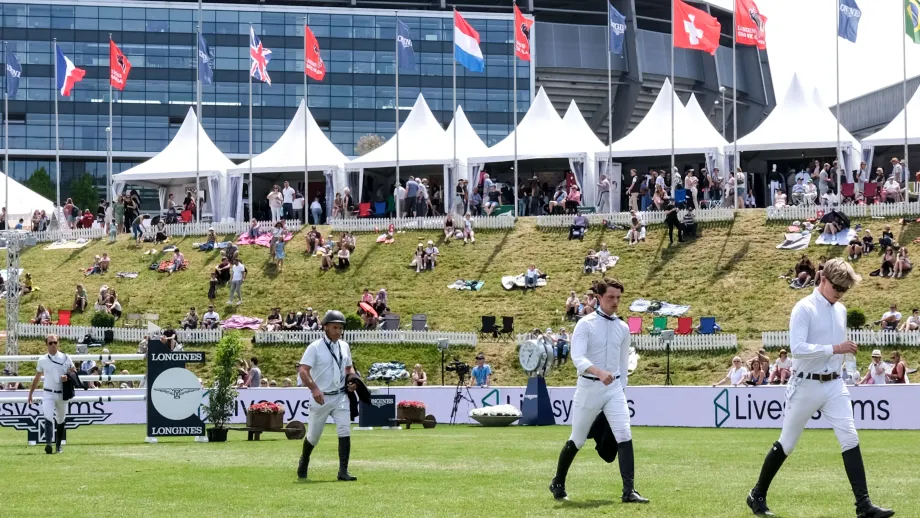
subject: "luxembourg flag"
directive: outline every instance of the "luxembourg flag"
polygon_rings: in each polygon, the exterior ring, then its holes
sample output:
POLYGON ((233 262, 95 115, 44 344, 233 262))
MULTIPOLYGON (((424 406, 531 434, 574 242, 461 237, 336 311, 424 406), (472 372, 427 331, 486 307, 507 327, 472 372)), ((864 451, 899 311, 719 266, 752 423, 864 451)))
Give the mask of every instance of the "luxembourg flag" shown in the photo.
POLYGON ((55 45, 56 51, 56 86, 61 95, 66 97, 70 96, 71 90, 76 83, 82 80, 85 75, 85 71, 75 66, 64 54, 59 46, 55 45))
POLYGON ((469 70, 473 72, 484 72, 484 61, 482 53, 479 46, 480 38, 479 33, 469 25, 459 13, 455 10, 455 27, 454 31, 455 57, 456 61, 469 70))

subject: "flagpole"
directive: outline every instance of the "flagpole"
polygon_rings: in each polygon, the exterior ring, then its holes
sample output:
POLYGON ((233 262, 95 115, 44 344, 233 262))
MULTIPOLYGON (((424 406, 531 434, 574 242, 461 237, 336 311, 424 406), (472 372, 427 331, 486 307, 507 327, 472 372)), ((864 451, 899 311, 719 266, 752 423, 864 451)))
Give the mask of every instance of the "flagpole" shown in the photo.
MULTIPOLYGON (((731 178, 735 178, 735 182, 739 181, 734 170, 740 168, 740 157, 738 156, 737 141, 737 75, 736 52, 737 26, 736 16, 737 12, 736 5, 733 5, 732 50, 732 83, 733 91, 732 95, 733 149, 733 155, 732 166, 728 172, 731 178)), ((734 195, 735 201, 735 208, 739 209, 743 208, 740 195, 738 197, 738 186, 736 182, 734 195)))
MULTIPOLYGON (((309 127, 308 122, 308 83, 306 63, 306 44, 304 46, 305 51, 304 62, 304 137, 304 160, 305 164, 304 169, 304 216, 305 224, 309 222, 308 214, 312 214, 309 207, 310 203, 308 193, 308 174, 309 170, 308 151, 308 131, 309 127)), ((307 16, 303 16, 304 30, 304 37, 306 42, 307 20, 307 16)), ((250 193, 252 188, 250 183, 250 193)), ((319 224, 317 220, 313 222, 319 224)))
MULTIPOLYGON (((200 69, 201 64, 200 47, 202 28, 201 20, 202 18, 202 0, 198 1, 198 17, 197 36, 195 44, 196 53, 197 57, 196 62, 197 82, 196 97, 196 115, 199 127, 196 130, 196 180, 194 192, 196 212, 196 221, 200 222, 200 197, 198 193, 200 186, 200 132, 203 131, 202 106, 202 97, 201 93, 202 89, 200 69)), ((250 192, 252 186, 250 181, 250 192)))
MULTIPOLYGON (((611 27, 610 26, 610 5, 608 0, 608 7, 606 36, 607 46, 607 63, 608 95, 608 115, 609 121, 612 121, 612 85, 611 64, 612 56, 610 34, 611 27)), ((609 183, 608 192, 608 212, 613 214, 612 197, 612 176, 611 172, 612 156, 612 124, 608 121, 608 155, 605 168, 607 179, 609 183)), ((602 196, 602 192, 598 197, 599 201, 602 196)))
MULTIPOLYGON (((399 20, 398 11, 395 11, 396 15, 395 53, 395 63, 396 67, 395 74, 395 101, 394 106, 395 110, 395 132, 396 154, 396 186, 394 189, 394 196, 397 196, 400 179, 400 155, 399 128, 400 124, 399 109, 400 100, 399 95, 399 38, 399 20)), ((398 199, 394 200, 396 205, 397 219, 399 218, 399 208, 398 199)))
MULTIPOLYGON (((513 40, 511 57, 513 62, 513 67, 512 71, 513 79, 513 100, 514 122, 514 161, 513 165, 514 171, 514 181, 513 185, 514 199, 514 217, 520 216, 518 207, 519 189, 518 156, 518 136, 517 132, 518 120, 517 97, 517 58, 515 50, 516 44, 516 31, 520 29, 515 27, 513 22, 512 32, 513 40)), ((516 0, 513 3, 513 11, 516 6, 516 0)), ((454 125, 456 130, 456 122, 454 125)))
MULTIPOLYGON (((457 109, 456 69, 456 55, 454 55, 452 61, 452 80, 453 102, 453 154, 452 167, 457 171, 457 125, 456 121, 457 109)), ((456 7, 453 8, 454 22, 453 41, 454 47, 453 52, 456 53, 456 7)), ((467 197, 467 213, 469 210, 469 204, 472 194, 468 190, 467 197)), ((478 178, 477 183, 473 184, 473 189, 476 189, 478 184, 478 178)), ((445 189, 449 189, 448 185, 445 189)))
MULTIPOLYGON (((57 55, 57 47, 56 38, 53 38, 53 49, 52 49, 54 64, 54 75, 55 79, 53 88, 55 92, 54 96, 55 118, 55 150, 56 172, 56 203, 58 208, 61 208, 60 183, 61 177, 60 166, 59 133, 59 120, 58 97, 60 93, 57 89, 56 81, 58 76, 57 55)), ((63 225, 63 221, 58 223, 63 225)))
POLYGON ((836 182, 839 194, 840 178, 840 168, 842 165, 840 134, 840 77, 839 54, 839 30, 840 2, 837 0, 837 8, 835 13, 835 17, 837 29, 835 37, 835 53, 836 75, 836 128, 836 159, 837 163, 836 172, 836 182))
MULTIPOLYGON (((671 36, 671 44, 670 55, 671 67, 670 82, 672 90, 672 95, 669 101, 671 105, 671 126, 670 137, 671 141, 670 158, 670 167, 669 174, 673 180, 673 173, 675 166, 675 131, 674 127, 675 119, 675 113, 674 98, 676 95, 676 90, 674 86, 675 70, 674 62, 675 58, 675 31, 676 19, 675 2, 672 0, 671 5, 671 15, 672 19, 671 36)), ((608 34, 609 32, 609 20, 608 22, 608 34)))
MULTIPOLYGON (((106 190, 106 200, 110 205, 112 201, 112 191, 111 187, 112 179, 113 132, 113 89, 110 77, 109 86, 109 116, 107 136, 107 167, 106 190)), ((110 44, 110 48, 112 44, 112 34, 109 32, 110 44)), ((110 62, 110 75, 111 77, 111 68, 112 64, 110 62)))
MULTIPOLYGON (((248 112, 249 116, 249 129, 248 133, 249 141, 249 187, 251 213, 254 206, 254 195, 253 172, 252 162, 253 158, 253 140, 252 117, 252 71, 250 70, 248 83, 249 89, 248 95, 249 97, 249 108, 248 112)), ((250 34, 252 34, 252 25, 250 22, 250 34)), ((250 55, 250 61, 253 59, 250 55)), ((252 65, 250 62, 250 69, 252 65)))
MULTIPOLYGON (((9 218, 9 177, 10 173, 9 168, 9 141, 8 137, 9 133, 8 126, 8 89, 9 83, 7 74, 5 72, 4 77, 5 88, 4 89, 4 155, 5 159, 4 162, 5 184, 4 217, 3 222, 5 230, 9 230, 8 222, 9 218)), ((4 41, 4 59, 6 63, 7 49, 7 42, 4 41)))
MULTIPOLYGON (((904 109, 904 161, 903 172, 905 176, 904 182, 905 196, 905 201, 909 201, 907 186, 907 181, 910 177, 907 170, 908 165, 908 135, 907 82, 906 47, 906 38, 902 34, 902 61, 903 71, 902 94, 904 109)), ((838 108, 839 110, 839 101, 838 108)))

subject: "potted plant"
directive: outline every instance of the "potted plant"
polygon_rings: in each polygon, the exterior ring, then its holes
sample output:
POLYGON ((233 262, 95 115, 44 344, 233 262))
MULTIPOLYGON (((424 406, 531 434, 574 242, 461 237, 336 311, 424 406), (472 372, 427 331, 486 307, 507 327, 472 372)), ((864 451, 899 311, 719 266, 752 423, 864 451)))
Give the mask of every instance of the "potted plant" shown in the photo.
POLYGON ((91 326, 98 328, 113 328, 116 320, 114 315, 101 311, 96 311, 91 318, 91 326))
POLYGON ((397 419, 412 422, 423 422, 425 419, 425 404, 420 401, 404 401, 399 402, 397 406, 397 419))
POLYGON ((208 403, 204 405, 208 416, 208 420, 213 426, 206 431, 209 442, 225 442, 227 435, 227 425, 233 413, 236 402, 237 392, 235 388, 237 376, 236 365, 242 349, 238 333, 228 333, 221 338, 215 349, 215 358, 212 371, 215 383, 208 393, 208 403))
POLYGON ((246 424, 247 428, 257 428, 267 430, 278 430, 283 428, 283 418, 285 411, 285 407, 281 404, 269 402, 262 402, 260 403, 254 403, 247 409, 247 420, 246 424))

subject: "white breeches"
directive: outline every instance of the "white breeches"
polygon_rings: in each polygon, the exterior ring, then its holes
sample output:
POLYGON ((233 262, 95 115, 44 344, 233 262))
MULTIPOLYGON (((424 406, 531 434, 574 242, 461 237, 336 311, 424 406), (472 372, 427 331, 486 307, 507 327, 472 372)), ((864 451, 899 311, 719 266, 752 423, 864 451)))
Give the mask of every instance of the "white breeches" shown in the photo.
POLYGON ((307 433, 307 439, 314 446, 318 445, 319 440, 322 434, 324 426, 330 414, 335 422, 338 437, 346 437, 350 436, 350 407, 349 400, 345 392, 334 396, 324 396, 325 403, 321 406, 314 401, 311 402, 307 433))
POLYGON ((590 430, 599 413, 603 412, 618 443, 631 441, 631 434, 629 416, 629 410, 624 390, 618 379, 606 387, 601 381, 593 381, 579 377, 576 385, 576 389, 573 400, 573 423, 570 438, 580 450, 584 445, 590 430))
POLYGON ((791 455, 808 421, 820 410, 822 417, 826 419, 833 429, 843 452, 855 448, 859 443, 854 421, 850 395, 843 381, 839 379, 827 382, 794 378, 787 384, 784 422, 779 440, 786 455, 791 455))
POLYGON ((48 392, 42 392, 42 409, 43 415, 46 420, 56 420, 57 424, 64 423, 66 418, 67 406, 67 402, 62 399, 60 394, 56 394, 48 392))

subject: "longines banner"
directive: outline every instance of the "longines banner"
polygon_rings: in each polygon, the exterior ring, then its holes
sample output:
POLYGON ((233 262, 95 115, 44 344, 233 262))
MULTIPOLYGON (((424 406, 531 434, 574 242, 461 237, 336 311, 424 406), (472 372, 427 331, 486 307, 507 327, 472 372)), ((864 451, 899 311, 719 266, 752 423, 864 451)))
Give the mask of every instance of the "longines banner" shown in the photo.
MULTIPOLYGON (((735 428, 780 428, 782 421, 785 390, 781 387, 736 388, 732 387, 627 387, 627 397, 633 426, 652 426, 735 428)), ((903 429, 920 430, 920 416, 915 403, 920 399, 920 385, 849 387, 858 429, 903 429)), ((252 402, 269 401, 284 404, 287 410, 285 421, 295 419, 305 423, 309 414, 310 392, 302 388, 240 389, 232 423, 245 423, 245 410, 252 402)), ((144 402, 107 402, 103 403, 70 403, 68 414, 101 424, 145 424, 146 418, 144 402)), ((393 387, 390 391, 398 402, 404 400, 418 400, 426 403, 428 414, 433 414, 439 423, 449 422, 455 391, 454 387, 393 387)), ((519 408, 524 397, 524 387, 470 388, 476 407, 511 404, 519 408)), ((15 426, 15 422, 41 417, 40 405, 28 405, 24 403, 1 403, 0 408, 0 426, 15 426)), ((573 387, 549 388, 556 424, 571 425, 573 387)), ((473 422, 468 417, 472 404, 462 400, 458 408, 457 423, 473 422)), ((94 395, 109 395, 142 393, 140 389, 130 390, 97 390, 86 393, 94 395)), ((813 428, 828 428, 828 423, 817 412, 808 425, 813 428)), ((204 411, 199 408, 198 417, 205 418, 204 411)), ((376 394, 386 394, 386 389, 379 389, 376 394)))

